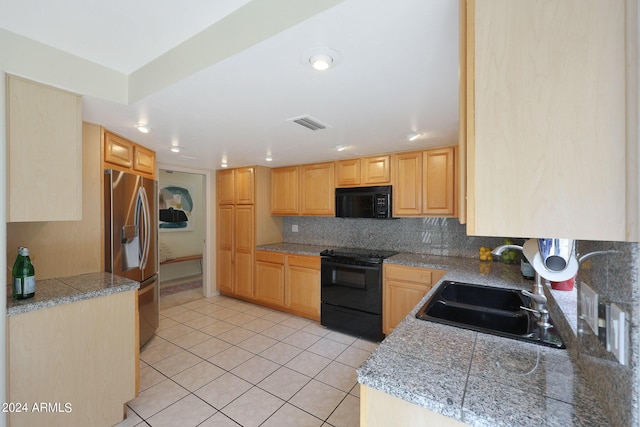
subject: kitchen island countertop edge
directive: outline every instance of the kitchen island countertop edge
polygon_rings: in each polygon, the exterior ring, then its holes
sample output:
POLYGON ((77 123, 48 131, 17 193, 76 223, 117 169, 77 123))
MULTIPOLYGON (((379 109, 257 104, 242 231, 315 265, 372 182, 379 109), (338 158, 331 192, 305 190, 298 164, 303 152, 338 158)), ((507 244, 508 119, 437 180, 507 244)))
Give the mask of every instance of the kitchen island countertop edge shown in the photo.
POLYGON ((14 300, 11 295, 11 286, 7 287, 7 316, 15 315, 41 309, 121 292, 138 289, 140 283, 108 272, 98 272, 36 281, 36 292, 33 298, 22 300, 14 300))

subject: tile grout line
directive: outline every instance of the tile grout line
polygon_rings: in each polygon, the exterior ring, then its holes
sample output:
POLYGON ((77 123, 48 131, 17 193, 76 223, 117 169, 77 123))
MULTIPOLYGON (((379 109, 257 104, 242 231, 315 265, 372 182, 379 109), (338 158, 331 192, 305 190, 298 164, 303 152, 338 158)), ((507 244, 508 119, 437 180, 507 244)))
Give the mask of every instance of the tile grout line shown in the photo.
MULTIPOLYGON (((276 321, 264 318, 277 311, 264 312, 258 315, 254 314, 249 315, 254 318, 239 325, 224 321, 226 319, 241 314, 247 313, 236 310, 238 306, 246 303, 230 304, 228 303, 222 304, 215 302, 203 301, 203 304, 196 304, 196 307, 182 307, 196 302, 195 300, 184 304, 166 309, 171 310, 180 307, 182 310, 172 310, 177 313, 166 314, 166 310, 161 314, 164 319, 168 319, 193 330, 187 333, 196 332, 201 332, 209 337, 203 342, 186 347, 175 343, 172 340, 179 337, 165 338, 157 336, 165 342, 175 346, 179 349, 196 357, 199 361, 193 365, 172 374, 171 377, 158 370, 153 364, 169 358, 179 353, 169 355, 151 363, 142 361, 148 366, 161 375, 164 379, 146 388, 145 391, 151 388, 155 385, 167 379, 171 380, 175 384, 187 392, 187 395, 182 397, 175 402, 160 410, 145 419, 138 413, 130 407, 131 411, 137 415, 146 423, 148 419, 187 397, 193 395, 216 411, 212 416, 219 412, 231 419, 223 410, 249 391, 255 387, 260 390, 267 393, 281 401, 283 403, 263 421, 263 423, 270 418, 287 403, 321 421, 328 423, 327 421, 337 409, 346 399, 350 395, 359 400, 359 396, 352 394, 353 389, 357 386, 357 382, 347 391, 345 391, 317 378, 323 372, 333 363, 348 367, 353 370, 357 369, 350 365, 337 360, 342 355, 351 348, 360 351, 370 353, 372 349, 365 349, 357 346, 359 339, 353 339, 350 344, 334 339, 329 336, 331 332, 321 335, 316 334, 303 330, 316 322, 304 320, 308 323, 301 327, 290 326, 284 323, 298 317, 290 315, 284 315, 289 317, 276 321), (305 387, 314 380, 344 394, 339 403, 332 409, 327 418, 323 420, 289 401, 301 391, 305 387), (289 345, 300 351, 299 355, 307 352, 330 361, 320 369, 321 370, 311 377, 290 367, 286 366, 289 362, 299 356, 295 356, 284 363, 274 361, 261 354, 280 343, 289 345), (196 392, 227 373, 251 385, 249 389, 238 396, 219 409, 208 402, 196 394, 196 392), (308 378, 308 380, 287 400, 280 398, 259 385, 260 383, 283 367, 293 371, 308 378), (225 372, 221 375, 192 391, 183 386, 172 378, 203 362, 207 362, 225 372), (240 328, 253 334, 251 336, 234 343, 225 340, 217 335, 212 335, 197 328, 191 326, 185 323, 202 317, 209 317, 215 321, 212 325, 220 322, 224 322, 233 327, 228 332, 240 328), (257 356, 264 360, 277 365, 276 369, 256 384, 249 382, 232 371, 242 365, 255 358, 257 356), (228 370, 216 364, 209 359, 231 348, 236 348, 251 354, 252 357, 228 370), (200 344, 208 341, 214 338, 221 341, 229 345, 229 348, 216 353, 209 358, 205 358, 197 354, 190 350, 200 344), (328 356, 325 354, 321 354, 309 349, 323 339, 329 340, 333 342, 345 346, 334 356, 328 356), (255 351, 240 347, 239 345, 255 336, 265 337, 276 341, 267 347, 256 353, 255 351), (223 319, 219 319, 197 310, 211 305, 216 305, 224 309, 228 309, 238 312, 223 319), (302 332, 311 336, 315 339, 313 343, 303 348, 296 345, 283 341, 300 332, 302 332), (276 325, 281 325, 289 327, 296 331, 280 339, 263 334, 264 331, 276 325), (274 323, 274 325, 259 331, 248 329, 244 325, 258 319, 262 319, 267 320, 274 323), (189 320, 182 321, 171 318, 187 312, 197 313, 199 315, 189 320)), ((172 326, 165 329, 170 329, 172 326)))

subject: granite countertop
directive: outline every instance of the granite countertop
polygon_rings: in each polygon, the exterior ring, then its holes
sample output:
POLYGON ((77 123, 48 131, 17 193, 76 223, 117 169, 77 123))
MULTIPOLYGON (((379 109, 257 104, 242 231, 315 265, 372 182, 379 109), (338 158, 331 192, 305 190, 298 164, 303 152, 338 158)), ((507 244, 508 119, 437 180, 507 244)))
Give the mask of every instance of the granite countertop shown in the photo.
MULTIPOLYGON (((609 424, 599 403, 594 399, 587 382, 576 363, 574 346, 575 336, 568 321, 559 309, 554 297, 558 293, 546 288, 548 306, 555 324, 567 346, 566 350, 552 348, 417 319, 415 315, 443 280, 453 280, 499 287, 531 289, 532 281, 522 278, 518 265, 508 265, 498 262, 481 262, 477 259, 409 253, 399 253, 383 261, 387 264, 446 270, 446 274, 381 344, 357 371, 358 382, 435 412, 474 426, 588 426, 609 424)), ((334 248, 324 246, 277 243, 260 246, 256 249, 318 256, 322 250, 334 248)))
POLYGON ((7 296, 7 315, 9 316, 49 307, 121 292, 140 288, 138 282, 105 272, 98 272, 66 277, 36 281, 36 292, 34 297, 24 300, 14 300, 12 296, 11 287, 8 287, 7 296))
POLYGON ((564 350, 537 345, 417 319, 415 314, 444 279, 502 287, 530 289, 533 283, 522 278, 518 267, 495 262, 483 263, 474 259, 401 253, 385 260, 386 263, 447 270, 446 274, 381 344, 358 370, 358 382, 444 415, 474 426, 588 426, 609 424, 572 355, 572 333, 568 324, 551 298, 549 304, 550 312, 568 348, 564 350))
POLYGON ((272 243, 274 244, 259 245, 256 249, 258 250, 280 252, 291 253, 295 254, 320 256, 320 252, 326 249, 332 249, 326 246, 310 245, 290 243, 272 243))

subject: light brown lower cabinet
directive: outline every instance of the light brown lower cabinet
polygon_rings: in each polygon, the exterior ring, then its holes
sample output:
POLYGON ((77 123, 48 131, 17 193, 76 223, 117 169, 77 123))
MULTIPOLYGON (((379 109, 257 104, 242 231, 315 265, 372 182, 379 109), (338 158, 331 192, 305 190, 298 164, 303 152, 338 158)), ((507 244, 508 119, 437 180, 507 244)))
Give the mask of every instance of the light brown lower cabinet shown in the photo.
POLYGON ((288 255, 286 265, 285 288, 285 306, 294 313, 311 319, 320 320, 320 301, 321 297, 320 292, 321 287, 320 280, 320 256, 288 255))
POLYGON ((284 273, 285 255, 282 253, 266 251, 256 251, 256 274, 255 297, 258 302, 280 306, 284 306, 284 273))
POLYGON ((427 426, 450 427, 462 427, 468 425, 457 420, 432 411, 428 409, 390 395, 386 393, 365 385, 360 385, 360 425, 370 427, 405 426, 427 426))
POLYGON ((383 300, 383 333, 386 335, 390 334, 393 330, 420 301, 432 287, 434 283, 438 282, 447 271, 441 270, 429 269, 396 265, 384 265, 383 300))
POLYGON ((256 251, 256 266, 255 301, 261 304, 314 320, 320 320, 320 257, 307 255, 287 254, 269 251, 256 251))
POLYGON ((7 367, 8 396, 6 402, 14 402, 14 407, 7 407, 9 425, 14 426, 111 426, 123 421, 125 404, 136 397, 137 364, 139 360, 137 328, 137 289, 7 316, 7 367))

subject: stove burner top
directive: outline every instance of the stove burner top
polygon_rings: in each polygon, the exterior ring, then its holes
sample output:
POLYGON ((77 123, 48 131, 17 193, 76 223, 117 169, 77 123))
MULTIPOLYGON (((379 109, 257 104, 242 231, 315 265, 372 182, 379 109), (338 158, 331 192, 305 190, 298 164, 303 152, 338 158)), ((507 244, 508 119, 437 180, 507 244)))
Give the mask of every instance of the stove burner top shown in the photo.
POLYGON ((372 262, 380 262, 384 259, 396 254, 398 252, 391 251, 367 249, 365 248, 342 248, 338 249, 329 249, 325 250, 320 253, 321 256, 339 258, 358 260, 364 260, 372 262))

